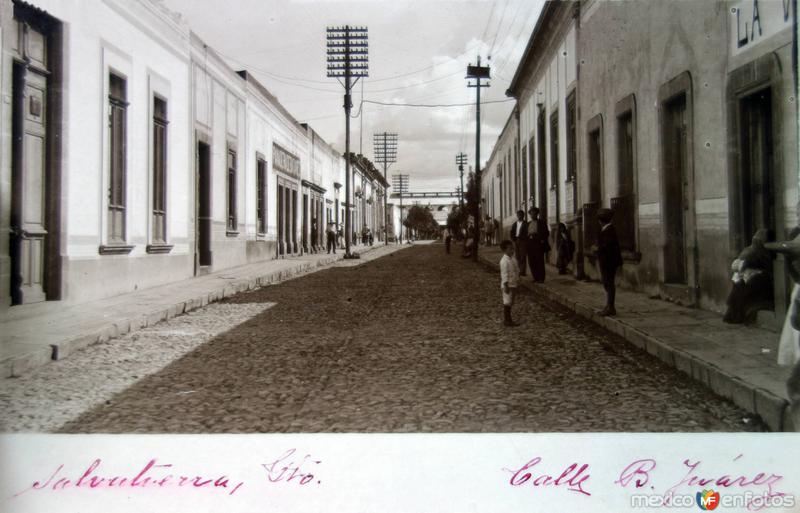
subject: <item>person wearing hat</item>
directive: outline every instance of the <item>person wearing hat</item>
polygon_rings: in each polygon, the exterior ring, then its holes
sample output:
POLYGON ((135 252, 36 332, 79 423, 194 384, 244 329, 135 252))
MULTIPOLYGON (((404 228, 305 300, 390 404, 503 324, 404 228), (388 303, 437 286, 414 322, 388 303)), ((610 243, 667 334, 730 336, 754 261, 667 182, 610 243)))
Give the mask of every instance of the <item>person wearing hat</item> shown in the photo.
POLYGON ((543 283, 546 277, 545 266, 545 255, 549 250, 549 232, 546 221, 544 220, 539 208, 535 207, 531 207, 528 212, 531 220, 529 224, 528 234, 527 256, 533 282, 538 283, 543 283))
POLYGON ((335 223, 329 222, 327 226, 326 235, 327 251, 329 255, 332 251, 334 255, 336 252, 336 236, 335 223))
POLYGON ((597 217, 601 227, 595 252, 600 270, 602 281, 606 294, 606 307, 597 313, 602 316, 616 316, 615 303, 615 297, 616 289, 615 280, 617 269, 623 265, 623 261, 616 231, 612 223, 613 213, 610 209, 602 208, 597 211, 597 217))
POLYGON ((520 276, 525 276, 526 265, 527 246, 529 238, 529 225, 525 218, 525 212, 519 209, 516 213, 517 219, 512 225, 510 231, 510 239, 514 245, 514 252, 520 272, 520 276))

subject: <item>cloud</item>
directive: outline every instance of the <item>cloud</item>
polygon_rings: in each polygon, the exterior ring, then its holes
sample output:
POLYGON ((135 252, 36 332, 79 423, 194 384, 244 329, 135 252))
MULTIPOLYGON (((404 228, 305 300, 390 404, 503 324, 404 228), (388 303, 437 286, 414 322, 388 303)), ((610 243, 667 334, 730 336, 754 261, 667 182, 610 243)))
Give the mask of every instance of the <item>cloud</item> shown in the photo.
MULTIPOLYGON (((339 149, 344 151, 344 112, 342 108, 343 89, 336 80, 325 78, 325 26, 346 23, 369 26, 370 76, 363 82, 364 98, 388 103, 475 104, 475 89, 467 88, 466 65, 476 62, 478 53, 493 69, 491 88, 481 90, 482 99, 502 100, 510 78, 529 38, 541 2, 509 0, 502 25, 500 3, 487 0, 427 1, 361 1, 303 0, 283 1, 237 0, 235 9, 225 9, 220 16, 219 0, 166 0, 170 8, 183 13, 191 28, 223 55, 234 60, 234 67, 253 70, 260 81, 301 121, 308 121, 320 135, 339 149), (491 50, 493 59, 486 61, 491 50)), ((468 154, 469 164, 474 167, 475 127, 474 107, 430 108, 392 107, 364 103, 362 117, 351 119, 351 150, 372 156, 372 133, 395 130, 399 135, 398 161, 392 169, 406 169, 416 187, 454 189, 459 182, 454 156, 462 151, 468 154)), ((486 161, 513 107, 513 102, 482 105, 481 161, 486 161)), ((353 90, 354 114, 358 110, 362 87, 360 81, 353 90)))

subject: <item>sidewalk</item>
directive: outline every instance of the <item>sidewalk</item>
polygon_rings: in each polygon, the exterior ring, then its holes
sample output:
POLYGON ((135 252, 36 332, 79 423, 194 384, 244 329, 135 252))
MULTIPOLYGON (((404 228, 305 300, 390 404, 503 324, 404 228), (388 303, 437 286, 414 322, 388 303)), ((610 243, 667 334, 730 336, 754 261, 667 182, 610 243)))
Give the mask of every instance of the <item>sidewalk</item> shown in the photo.
MULTIPOLYGON (((58 302, 49 302, 10 308, 0 319, 0 370, 3 378, 17 376, 51 361, 65 358, 70 354, 93 344, 111 339, 206 305, 237 293, 280 282, 305 273, 316 271, 334 264, 343 258, 344 251, 340 250, 336 255, 310 254, 298 257, 274 260, 227 269, 182 281, 87 303, 65 307, 58 302)), ((352 249, 370 260, 401 246, 391 244, 387 246, 377 244, 371 247, 357 246, 352 249)))
MULTIPOLYGON (((558 303, 615 333, 707 386, 716 393, 730 400, 743 409, 759 415, 772 431, 791 431, 795 429, 788 415, 788 396, 785 385, 791 369, 777 365, 778 334, 763 329, 723 323, 720 315, 711 312, 679 306, 665 301, 650 299, 644 294, 618 289, 616 299, 617 317, 602 317, 595 314, 605 305, 605 295, 600 283, 579 281, 570 276, 559 276, 555 268, 548 265, 545 284, 532 284, 529 276, 522 278, 522 285, 535 294, 558 303)), ((479 255, 482 263, 499 270, 500 248, 480 246, 479 255)))

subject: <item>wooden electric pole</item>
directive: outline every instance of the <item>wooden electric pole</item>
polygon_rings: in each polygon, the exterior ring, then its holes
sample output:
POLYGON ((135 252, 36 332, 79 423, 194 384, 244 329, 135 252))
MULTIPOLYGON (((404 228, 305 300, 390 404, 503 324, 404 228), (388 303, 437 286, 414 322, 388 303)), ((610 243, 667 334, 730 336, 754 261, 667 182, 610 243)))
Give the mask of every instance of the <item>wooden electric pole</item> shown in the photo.
POLYGON ((480 66, 480 56, 478 56, 476 66, 468 65, 466 79, 474 79, 476 83, 469 83, 468 87, 476 87, 476 153, 474 183, 476 199, 473 209, 474 223, 474 244, 473 259, 477 261, 480 236, 480 212, 481 190, 480 145, 480 92, 482 87, 490 87, 489 83, 482 84, 481 79, 490 80, 490 71, 489 66, 480 66))
MULTIPOLYGON (((374 134, 374 146, 375 162, 383 164, 384 178, 388 184, 388 177, 387 172, 388 168, 391 164, 396 162, 397 152, 397 133, 382 132, 384 133, 374 134)), ((385 244, 388 245, 388 214, 387 191, 384 191, 384 234, 385 244)))
POLYGON ((351 216, 350 209, 352 205, 351 194, 350 164, 350 115, 352 106, 351 95, 351 90, 359 78, 368 77, 368 36, 366 27, 354 27, 347 25, 343 27, 327 27, 327 76, 336 78, 345 87, 344 104, 346 123, 346 139, 345 158, 346 162, 345 215, 345 253, 344 258, 354 258, 350 252, 351 234, 351 216))

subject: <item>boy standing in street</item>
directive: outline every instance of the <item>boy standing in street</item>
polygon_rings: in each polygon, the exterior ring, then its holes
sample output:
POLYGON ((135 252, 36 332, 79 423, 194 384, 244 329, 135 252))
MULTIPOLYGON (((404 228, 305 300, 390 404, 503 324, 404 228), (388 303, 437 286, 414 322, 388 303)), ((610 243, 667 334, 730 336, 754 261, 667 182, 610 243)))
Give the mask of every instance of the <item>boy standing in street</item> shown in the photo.
POLYGON ((514 256, 514 246, 510 240, 503 240, 501 244, 501 249, 504 254, 500 261, 501 285, 504 313, 504 326, 510 327, 519 326, 512 319, 511 314, 511 310, 519 283, 520 272, 518 264, 514 256))

